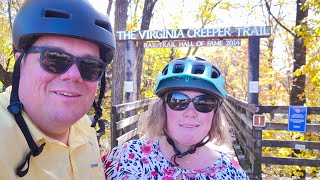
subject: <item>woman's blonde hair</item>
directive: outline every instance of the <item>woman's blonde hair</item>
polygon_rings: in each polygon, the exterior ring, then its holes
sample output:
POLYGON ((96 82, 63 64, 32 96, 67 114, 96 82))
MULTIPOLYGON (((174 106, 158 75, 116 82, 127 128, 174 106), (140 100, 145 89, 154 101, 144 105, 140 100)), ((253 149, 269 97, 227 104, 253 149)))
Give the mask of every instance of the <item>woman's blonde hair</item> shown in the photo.
MULTIPOLYGON (((159 98, 158 100, 151 105, 148 109, 145 119, 142 119, 143 128, 143 132, 145 136, 145 138, 156 138, 164 135, 164 134, 163 130, 166 129, 167 123, 166 105, 164 99, 165 98, 159 98)), ((213 141, 216 145, 220 145, 224 143, 229 141, 229 135, 228 137, 229 127, 227 122, 222 120, 221 111, 221 105, 215 112, 212 122, 211 127, 208 134, 211 138, 210 141, 213 141)))

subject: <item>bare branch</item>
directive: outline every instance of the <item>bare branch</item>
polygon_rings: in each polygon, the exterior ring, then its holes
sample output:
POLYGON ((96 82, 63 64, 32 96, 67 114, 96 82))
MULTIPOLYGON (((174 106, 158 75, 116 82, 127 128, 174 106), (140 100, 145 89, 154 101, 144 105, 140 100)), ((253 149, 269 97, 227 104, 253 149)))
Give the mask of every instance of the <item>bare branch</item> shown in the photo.
POLYGON ((290 30, 285 26, 273 15, 271 11, 270 6, 267 1, 268 0, 264 0, 265 2, 266 7, 269 13, 278 24, 289 33, 294 36, 296 36, 296 34, 290 30))

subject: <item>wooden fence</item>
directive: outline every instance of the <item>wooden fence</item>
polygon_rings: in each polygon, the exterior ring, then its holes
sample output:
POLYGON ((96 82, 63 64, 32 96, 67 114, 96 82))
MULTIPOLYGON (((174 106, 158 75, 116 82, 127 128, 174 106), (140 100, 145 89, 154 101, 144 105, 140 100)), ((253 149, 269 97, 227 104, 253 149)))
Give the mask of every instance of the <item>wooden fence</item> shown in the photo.
POLYGON ((140 130, 140 126, 138 126, 138 120, 143 116, 149 105, 157 99, 158 98, 154 98, 150 99, 147 99, 128 103, 112 106, 111 113, 111 148, 112 148, 129 140, 133 138, 137 137, 140 130))
MULTIPOLYGON (((252 124, 252 119, 254 114, 264 114, 272 120, 279 115, 283 118, 287 118, 289 106, 255 106, 235 99, 231 97, 228 97, 223 106, 225 117, 233 128, 237 140, 245 156, 250 163, 252 172, 257 177, 261 175, 261 164, 293 165, 316 167, 320 167, 320 159, 312 159, 289 157, 288 158, 278 157, 262 156, 262 147, 289 148, 303 147, 305 149, 320 149, 320 142, 308 141, 286 140, 278 140, 262 139, 262 131, 277 130, 287 131, 288 123, 275 123, 271 122, 267 123, 265 127, 254 127, 252 124)), ((313 124, 307 123, 306 132, 320 132, 320 124, 313 124)), ((307 107, 308 111, 308 115, 313 114, 320 115, 320 107, 307 107)))

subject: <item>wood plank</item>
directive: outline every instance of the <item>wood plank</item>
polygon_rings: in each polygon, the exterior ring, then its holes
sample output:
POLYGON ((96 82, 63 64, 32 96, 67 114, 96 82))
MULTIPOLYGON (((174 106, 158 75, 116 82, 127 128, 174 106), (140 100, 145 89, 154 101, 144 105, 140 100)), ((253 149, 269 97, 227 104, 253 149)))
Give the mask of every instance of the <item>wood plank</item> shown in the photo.
POLYGON ((117 135, 117 131, 116 122, 119 120, 120 116, 119 114, 111 114, 110 128, 111 130, 111 148, 112 148, 118 145, 117 140, 116 142, 117 135))
MULTIPOLYGON (((257 106, 258 112, 259 113, 275 113, 284 114, 288 114, 289 106, 257 106)), ((320 107, 310 106, 308 106, 307 109, 308 115, 313 114, 320 114, 320 107)))
POLYGON ((112 106, 112 114, 117 113, 115 114, 120 113, 132 110, 143 107, 147 105, 149 105, 154 102, 159 98, 157 97, 153 98, 137 101, 128 103, 126 103, 112 106))
POLYGON ((146 113, 147 112, 143 112, 137 115, 132 116, 128 118, 123 119, 117 122, 116 123, 116 129, 118 130, 130 125, 138 121, 140 117, 145 115, 146 113))
POLYGON ((293 148, 300 147, 304 146, 306 150, 307 149, 320 149, 320 142, 316 141, 303 141, 285 140, 262 140, 262 146, 269 147, 284 147, 293 148))
POLYGON ((232 125, 237 132, 242 132, 238 134, 237 138, 241 138, 245 143, 245 145, 249 147, 249 148, 253 150, 254 148, 254 140, 251 135, 247 132, 246 131, 242 131, 243 128, 236 123, 238 121, 234 121, 232 120, 236 118, 234 118, 231 116, 229 117, 232 117, 228 119, 230 119, 230 122, 228 123, 232 123, 229 125, 232 125))
POLYGON ((253 128, 252 124, 252 120, 246 116, 246 115, 239 112, 228 102, 225 102, 224 105, 227 105, 229 109, 231 109, 232 112, 236 112, 234 113, 238 116, 237 117, 241 119, 250 130, 250 132, 253 128))
POLYGON ((252 113, 255 113, 256 109, 256 106, 252 104, 248 104, 247 102, 241 101, 237 99, 236 99, 233 97, 228 95, 227 97, 227 101, 229 101, 233 102, 239 106, 243 108, 252 113))
POLYGON ((140 132, 141 127, 138 127, 124 134, 116 139, 118 143, 118 145, 120 145, 129 140, 140 132))
MULTIPOLYGON (((237 139, 239 142, 240 146, 241 146, 245 153, 245 155, 249 155, 249 157, 247 157, 251 163, 255 160, 253 159, 255 159, 252 151, 253 151, 252 146, 248 146, 248 144, 247 144, 245 139, 242 138, 244 137, 240 135, 241 130, 239 130, 237 126, 234 126, 234 132, 236 135, 237 139)), ((231 114, 225 114, 227 115, 226 118, 227 118, 229 122, 233 123, 231 116, 228 116, 231 114)))
MULTIPOLYGON (((287 131, 288 129, 288 124, 286 123, 266 123, 266 127, 262 129, 265 130, 282 130, 287 131)), ((306 128, 306 132, 320 132, 320 124, 313 124, 307 123, 306 128)))
POLYGON ((312 159, 295 158, 293 157, 287 158, 273 157, 269 157, 263 156, 261 160, 262 163, 267 164, 287 165, 293 165, 304 166, 315 167, 319 167, 320 165, 320 160, 312 159))

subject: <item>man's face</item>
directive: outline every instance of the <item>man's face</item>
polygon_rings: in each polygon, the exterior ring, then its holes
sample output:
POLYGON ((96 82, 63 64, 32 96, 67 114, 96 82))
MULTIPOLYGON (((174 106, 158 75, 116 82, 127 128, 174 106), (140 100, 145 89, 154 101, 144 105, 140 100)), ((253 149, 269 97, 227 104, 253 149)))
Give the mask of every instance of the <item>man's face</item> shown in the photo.
MULTIPOLYGON (((42 131, 50 133, 57 133, 65 131, 67 129, 78 120, 87 113, 94 100, 95 94, 97 88, 98 82, 91 82, 83 80, 76 64, 73 64, 64 74, 51 74, 42 69, 40 65, 40 52, 34 52, 26 55, 22 61, 21 66, 21 74, 19 88, 19 97, 24 106, 25 111, 31 119, 42 131)), ((69 37, 55 36, 41 36, 32 46, 58 48, 75 56, 80 57, 85 57, 89 56, 99 59, 99 48, 96 44, 86 41, 69 37)))

